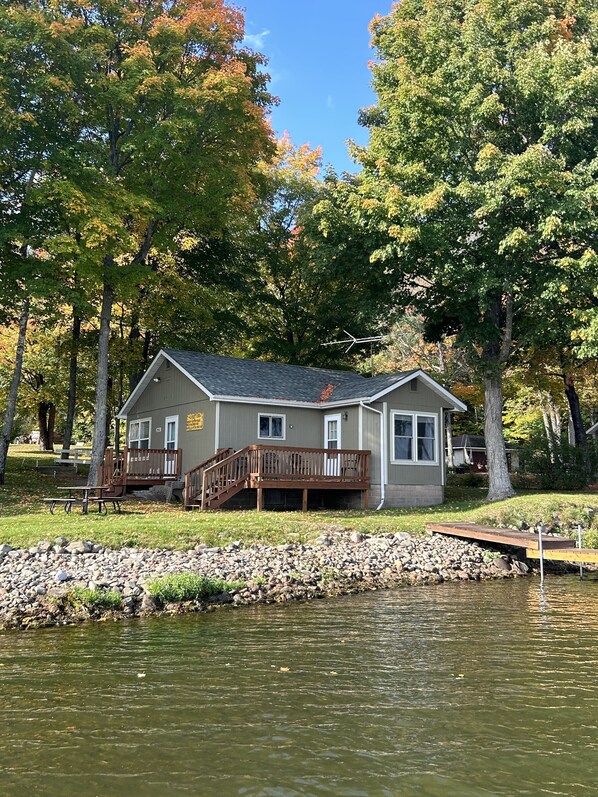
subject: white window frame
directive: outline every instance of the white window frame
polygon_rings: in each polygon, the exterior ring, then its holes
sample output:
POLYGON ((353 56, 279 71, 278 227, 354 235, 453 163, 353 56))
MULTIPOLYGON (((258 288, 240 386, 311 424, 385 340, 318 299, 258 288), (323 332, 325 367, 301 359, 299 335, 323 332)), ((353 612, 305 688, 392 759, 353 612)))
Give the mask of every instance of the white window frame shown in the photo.
MULTIPOLYGON (((264 412, 262 413, 258 413, 257 422, 257 439, 271 441, 282 441, 286 440, 286 414, 276 413, 268 413, 264 412), (268 436, 262 436, 260 433, 260 422, 263 417, 271 419, 274 417, 282 419, 282 436, 278 437, 268 436)), ((270 427, 271 429, 271 422, 270 427)))
POLYGON ((438 433, 439 425, 438 414, 430 412, 418 412, 405 410, 393 409, 391 412, 390 435, 390 444, 391 464, 398 465, 439 466, 439 444, 438 433), (412 441, 412 459, 394 459, 395 443, 395 416, 410 416, 412 420, 412 428, 413 432, 412 441), (419 418, 434 419, 434 460, 430 461, 426 460, 419 460, 417 457, 417 424, 419 418))
POLYGON ((173 450, 177 450, 179 446, 179 415, 174 416, 166 416, 164 424, 164 450, 167 450, 167 440, 168 426, 169 422, 175 422, 175 445, 173 450))
MULTIPOLYGON (((152 422, 152 417, 147 418, 142 418, 133 420, 129 422, 129 425, 127 437, 127 446, 130 447, 131 437, 131 428, 134 423, 141 425, 142 423, 147 422, 149 423, 148 449, 151 449, 152 422)), ((132 449, 135 450, 144 450, 142 449, 132 449)))

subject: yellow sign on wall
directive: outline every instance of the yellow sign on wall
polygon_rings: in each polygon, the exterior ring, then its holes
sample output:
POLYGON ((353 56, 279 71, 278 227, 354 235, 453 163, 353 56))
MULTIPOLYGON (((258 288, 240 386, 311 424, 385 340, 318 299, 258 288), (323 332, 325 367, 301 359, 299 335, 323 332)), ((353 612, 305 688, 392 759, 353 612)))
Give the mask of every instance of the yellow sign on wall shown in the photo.
POLYGON ((204 426, 204 413, 192 413, 187 415, 186 422, 186 430, 188 431, 203 430, 204 426))

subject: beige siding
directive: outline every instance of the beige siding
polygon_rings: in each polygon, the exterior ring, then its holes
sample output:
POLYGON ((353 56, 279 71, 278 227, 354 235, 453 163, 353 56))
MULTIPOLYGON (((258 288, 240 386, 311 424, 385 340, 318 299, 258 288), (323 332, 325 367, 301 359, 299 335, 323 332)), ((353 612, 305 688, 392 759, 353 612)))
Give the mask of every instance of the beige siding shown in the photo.
POLYGON ((173 365, 163 361, 155 376, 161 381, 149 383, 128 414, 127 427, 131 421, 147 418, 151 418, 151 429, 150 448, 165 448, 165 418, 171 416, 179 415, 178 438, 178 447, 182 449, 182 470, 186 472, 213 454, 215 450, 215 421, 216 411, 215 402, 210 402, 207 396, 173 365), (186 432, 186 415, 199 412, 204 414, 204 429, 186 432))
MULTIPOLYGON (((370 466, 370 479, 372 484, 380 484, 381 461, 380 460, 380 415, 364 407, 362 410, 363 432, 362 439, 363 449, 371 451, 370 466)), ((375 403, 370 406, 377 410, 382 410, 382 403, 375 403)))
POLYGON ((222 402, 220 406, 220 447, 231 447, 238 449, 257 443, 266 444, 311 447, 323 447, 323 413, 317 410, 292 407, 282 407, 254 404, 222 402), (275 415, 284 415, 286 420, 285 427, 285 440, 267 440, 258 439, 258 414, 275 415))
POLYGON ((417 391, 412 391, 409 383, 388 394, 384 397, 387 413, 388 482, 389 484, 404 485, 441 485, 443 481, 444 437, 442 408, 448 403, 421 381, 417 379, 417 391), (392 410, 429 413, 437 416, 437 438, 438 464, 434 465, 415 463, 404 465, 397 465, 391 464, 394 442, 393 435, 392 410))

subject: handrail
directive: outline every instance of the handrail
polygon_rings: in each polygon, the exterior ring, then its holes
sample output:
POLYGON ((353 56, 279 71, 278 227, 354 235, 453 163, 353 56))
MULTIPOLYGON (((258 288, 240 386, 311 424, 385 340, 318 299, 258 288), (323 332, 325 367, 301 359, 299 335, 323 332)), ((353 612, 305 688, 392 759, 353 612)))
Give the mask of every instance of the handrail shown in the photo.
POLYGON ((222 493, 231 491, 247 481, 249 474, 248 466, 250 445, 228 456, 215 464, 204 469, 202 476, 201 508, 205 509, 211 503, 221 497, 222 493))
POLYGON ((233 453, 233 448, 221 448, 214 454, 185 473, 184 478, 184 506, 186 507, 192 504, 195 498, 201 494, 203 481, 203 470, 208 467, 222 461, 233 453))

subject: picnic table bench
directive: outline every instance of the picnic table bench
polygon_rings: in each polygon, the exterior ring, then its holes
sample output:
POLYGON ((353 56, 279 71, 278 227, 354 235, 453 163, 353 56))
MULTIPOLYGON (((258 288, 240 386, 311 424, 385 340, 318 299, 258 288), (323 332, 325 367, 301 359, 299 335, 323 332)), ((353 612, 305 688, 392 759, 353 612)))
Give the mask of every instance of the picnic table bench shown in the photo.
POLYGON ((122 514, 121 501, 123 500, 122 496, 105 496, 103 492, 110 488, 110 485, 106 485, 93 487, 88 485, 74 485, 76 486, 60 487, 56 489, 68 492, 68 498, 44 498, 43 502, 49 504, 50 513, 53 514, 57 505, 62 505, 66 513, 70 513, 74 504, 81 503, 82 509, 82 514, 87 514, 90 503, 97 504, 99 513, 103 512, 107 514, 107 505, 112 505, 113 510, 122 514), (72 493, 82 493, 82 498, 74 497, 72 493), (97 491, 98 496, 91 496, 97 491))
POLYGON ((49 504, 49 509, 51 514, 54 514, 54 511, 57 505, 63 506, 65 513, 70 514, 72 509, 73 505, 81 502, 81 499, 69 497, 70 498, 46 498, 42 499, 43 502, 49 504))
POLYGON ((61 464, 65 465, 72 464, 90 464, 91 460, 91 448, 76 448, 64 449, 53 452, 59 455, 54 461, 55 464, 61 464), (68 455, 68 459, 62 457, 64 455, 68 455))
POLYGON ((120 503, 123 497, 92 497, 88 499, 90 503, 97 503, 98 507, 98 511, 100 514, 103 510, 106 515, 107 513, 107 504, 112 504, 113 510, 120 514, 122 511, 120 503))

